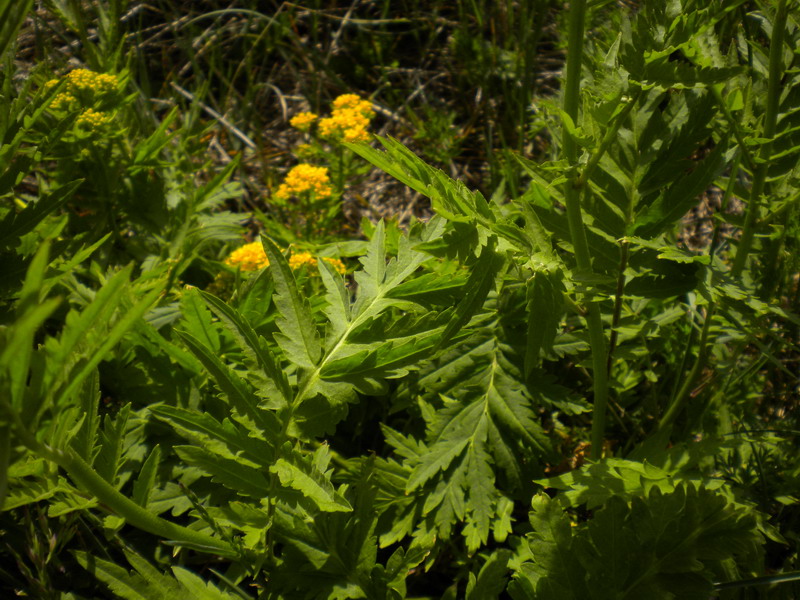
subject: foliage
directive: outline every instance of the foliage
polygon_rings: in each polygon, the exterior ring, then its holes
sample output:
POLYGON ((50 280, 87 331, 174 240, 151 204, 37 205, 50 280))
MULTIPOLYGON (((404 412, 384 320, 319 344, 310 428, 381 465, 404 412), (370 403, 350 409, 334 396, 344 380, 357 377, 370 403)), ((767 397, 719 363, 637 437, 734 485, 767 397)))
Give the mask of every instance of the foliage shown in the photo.
POLYGON ((31 2, 0 1, 0 486, 0 590, 54 599, 119 598, 401 599, 406 598, 742 598, 795 595, 800 524, 796 435, 798 328, 798 22, 796 1, 619 3, 420 3, 308 6, 198 8, 185 3, 47 2, 34 15, 31 2), (424 53, 459 57, 442 75, 455 90, 420 109, 426 86, 388 85, 414 58, 395 43, 414 36, 424 53), (399 209, 384 197, 386 218, 364 219, 356 240, 353 215, 372 216, 390 177, 415 198, 399 209), (558 97, 543 74, 548 47, 566 73, 558 97), (284 117, 271 125, 258 113, 270 93, 284 117), (467 172, 469 150, 482 165, 480 178, 467 172), (164 43, 156 69, 151 44, 164 43), (25 43, 36 50, 37 65, 24 54, 25 43), (316 116, 334 95, 330 115, 316 116), (709 228, 692 231, 695 216, 709 228))

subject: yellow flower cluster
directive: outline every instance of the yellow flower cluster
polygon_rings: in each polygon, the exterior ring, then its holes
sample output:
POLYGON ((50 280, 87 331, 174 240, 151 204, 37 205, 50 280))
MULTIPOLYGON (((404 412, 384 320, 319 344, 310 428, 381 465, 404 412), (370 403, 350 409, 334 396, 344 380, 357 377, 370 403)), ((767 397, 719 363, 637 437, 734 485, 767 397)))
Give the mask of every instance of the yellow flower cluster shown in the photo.
MULTIPOLYGON (((93 105, 95 101, 118 90, 119 80, 115 75, 98 73, 85 69, 75 69, 67 74, 64 78, 66 82, 65 91, 61 92, 55 96, 50 106, 56 110, 65 110, 76 107, 93 105)), ((97 126, 110 121, 110 115, 100 123, 99 116, 103 114, 89 108, 78 119, 78 124, 97 126)), ((59 80, 53 79, 46 82, 45 88, 51 88, 58 84, 59 80)))
POLYGON ((89 108, 82 112, 78 117, 76 121, 76 125, 91 129, 98 129, 111 122, 112 116, 108 113, 99 111, 89 108))
POLYGON ((319 124, 320 132, 322 136, 350 142, 368 141, 369 137, 367 130, 370 120, 374 115, 372 105, 369 101, 365 100, 354 94, 346 94, 338 97, 332 102, 333 110, 330 117, 321 120, 319 124))
MULTIPOLYGON (((293 270, 297 270, 303 267, 307 267, 314 270, 317 266, 317 259, 309 252, 300 252, 292 255, 289 259, 289 265, 293 270)), ((337 272, 344 275, 346 271, 346 267, 342 261, 338 259, 326 257, 322 257, 322 259, 332 265, 337 272)))
MULTIPOLYGON (((225 260, 225 264, 243 271, 257 271, 269 265, 269 261, 260 242, 252 242, 241 247, 233 251, 225 260)), ((297 270, 303 267, 316 268, 316 259, 310 252, 299 252, 294 254, 288 259, 289 265, 293 270, 297 270)), ((324 257, 323 259, 331 264, 337 272, 343 275, 346 271, 346 267, 339 259, 324 257)))
POLYGON ((307 163, 303 163, 292 168, 287 175, 284 181, 279 187, 274 196, 279 199, 287 199, 293 195, 299 195, 306 192, 311 192, 319 199, 329 197, 332 193, 327 167, 316 167, 307 163))
POLYGON ((242 271, 255 271, 260 269, 269 265, 269 261, 261 243, 257 241, 245 245, 235 250, 226 258, 225 263, 232 267, 237 267, 242 271))
POLYGON ((304 266, 312 267, 316 266, 316 260, 312 254, 308 252, 301 252, 293 254, 288 261, 291 268, 294 270, 302 268, 304 266))
POLYGON ((87 90, 99 95, 110 93, 117 90, 118 80, 116 76, 109 74, 98 73, 85 69, 74 69, 66 75, 67 85, 68 90, 73 93, 80 90, 87 90))
POLYGON ((290 125, 302 131, 307 131, 311 125, 319 116, 312 112, 301 112, 293 117, 290 121, 290 125))
POLYGON ((77 102, 77 98, 68 92, 61 92, 56 95, 50 105, 52 109, 58 110, 67 109, 75 103, 77 102))

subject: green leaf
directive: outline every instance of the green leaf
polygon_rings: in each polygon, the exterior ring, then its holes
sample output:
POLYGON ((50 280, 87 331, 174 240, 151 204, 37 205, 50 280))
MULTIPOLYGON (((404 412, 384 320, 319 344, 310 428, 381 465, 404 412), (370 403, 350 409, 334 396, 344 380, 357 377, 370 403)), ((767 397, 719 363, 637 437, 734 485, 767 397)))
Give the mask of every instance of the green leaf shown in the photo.
POLYGON ((61 186, 38 198, 35 202, 31 202, 17 215, 12 208, 0 224, 0 248, 10 248, 16 246, 22 236, 31 231, 50 214, 62 207, 71 197, 83 182, 83 180, 77 180, 61 186))
POLYGON ((198 576, 183 567, 173 566, 172 570, 176 579, 183 587, 191 598, 199 600, 239 600, 241 596, 234 594, 221 591, 214 585, 210 582, 204 581, 198 576))
POLYGON ((149 496, 154 486, 156 479, 161 456, 160 445, 155 445, 145 461, 133 486, 133 501, 145 508, 147 507, 149 496))
POLYGON ((262 244, 269 260, 276 291, 274 302, 279 314, 276 322, 280 332, 273 336, 289 360, 301 367, 310 369, 317 365, 321 356, 322 348, 307 300, 301 296, 289 264, 274 242, 266 237, 262 237, 262 244))
POLYGON ((500 489, 516 490, 526 486, 537 463, 549 455, 549 444, 534 413, 534 403, 523 382, 519 370, 505 357, 505 351, 488 326, 454 348, 421 374, 418 385, 432 395, 426 401, 444 405, 436 410, 430 407, 425 415, 428 427, 425 443, 417 453, 403 451, 409 472, 403 491, 422 505, 422 512, 442 537, 448 537, 454 523, 464 521, 463 533, 470 554, 486 543, 492 529, 500 538, 507 534, 506 498, 500 489))
POLYGON ((14 322, 10 327, 0 334, 4 343, 0 356, 0 397, 9 402, 10 408, 19 411, 23 408, 22 404, 29 377, 31 360, 34 346, 33 341, 37 330, 52 313, 61 302, 57 299, 49 299, 43 302, 40 298, 49 255, 50 243, 45 241, 38 250, 27 271, 22 289, 19 294, 14 322))
MULTIPOLYGON (((243 430, 227 419, 220 422, 208 414, 182 408, 163 405, 159 405, 149 408, 154 416, 170 424, 181 436, 202 447, 228 458, 240 457, 265 467, 270 466, 274 460, 275 450, 269 440, 274 440, 279 436, 281 429, 279 420, 273 415, 268 429, 259 429, 257 433, 267 439, 259 439, 252 435, 253 431, 243 430)), ((271 415, 268 411, 265 415, 271 415)))
POLYGON ((240 347, 245 353, 253 365, 261 368, 269 380, 273 382, 282 397, 285 404, 291 402, 292 394, 286 374, 279 366, 275 358, 263 338, 259 337, 249 323, 237 311, 214 296, 205 292, 201 292, 203 299, 233 335, 240 347))
POLYGON ((279 458, 269 470, 279 476, 282 486, 299 491, 320 510, 324 512, 351 511, 352 507, 347 500, 334 490, 329 478, 313 465, 303 459, 296 457, 291 462, 283 458, 279 458))
POLYGON ((116 564, 93 556, 85 552, 77 551, 73 553, 79 564, 108 586, 117 597, 127 600, 163 600, 168 598, 172 600, 238 600, 241 596, 221 591, 210 582, 206 582, 183 567, 172 567, 174 578, 159 571, 138 555, 130 551, 125 552, 128 561, 135 570, 131 572, 116 564))
POLYGON ((152 573, 148 573, 149 577, 145 577, 137 573, 131 573, 124 568, 112 562, 97 558, 85 552, 77 551, 73 553, 79 564, 95 577, 107 585, 117 597, 127 600, 160 600, 164 598, 173 598, 180 600, 186 598, 175 581, 166 578, 157 571, 154 578, 152 573))
POLYGON ((79 397, 83 421, 79 430, 72 442, 72 447, 87 463, 92 464, 94 460, 94 453, 98 427, 100 422, 98 411, 100 399, 100 381, 99 372, 97 368, 85 381, 79 397))
POLYGON ((466 292, 456 308, 443 333, 437 349, 450 341, 470 320, 483 305, 489 292, 494 284, 498 275, 501 271, 505 261, 494 250, 494 240, 488 246, 482 250, 481 255, 478 260, 473 266, 465 288, 466 292))
POLYGON ((97 473, 111 485, 115 486, 122 455, 124 438, 127 431, 128 418, 130 413, 130 403, 122 408, 113 420, 110 415, 105 415, 104 427, 100 437, 100 449, 93 465, 97 473))
POLYGON ((633 231, 637 236, 646 237, 655 237, 673 225, 697 203, 697 196, 708 188, 721 173, 726 164, 725 155, 727 147, 726 140, 722 140, 706 158, 692 168, 691 172, 677 179, 673 179, 674 183, 654 202, 639 213, 636 217, 633 231))
POLYGON ((327 331, 328 340, 334 342, 343 336, 351 322, 351 304, 349 292, 346 290, 342 276, 335 270, 331 264, 324 260, 318 260, 319 273, 326 291, 325 298, 327 305, 323 311, 328 318, 329 324, 327 331))
POLYGON ((737 558, 748 568, 759 556, 752 554, 761 542, 754 512, 732 502, 724 494, 691 484, 680 483, 665 493, 655 486, 645 495, 632 497, 630 505, 622 496, 612 495, 587 523, 571 527, 568 517, 556 503, 541 494, 534 499, 533 511, 530 515, 533 532, 526 537, 528 560, 521 564, 509 589, 513 597, 559 598, 567 600, 591 597, 599 600, 651 598, 661 599, 680 598, 707 600, 712 590, 711 573, 721 571, 722 565, 733 566, 737 558))
POLYGON ((214 481, 240 494, 258 499, 268 497, 271 491, 267 480, 261 470, 247 464, 243 460, 227 459, 199 447, 191 446, 175 446, 174 448, 179 457, 189 464, 197 467, 212 477, 214 481))
POLYGON ((153 289, 132 306, 113 326, 100 344, 94 348, 90 358, 85 361, 78 362, 71 371, 67 379, 68 383, 64 387, 55 403, 56 407, 62 405, 64 399, 70 395, 105 357, 107 353, 111 350, 136 323, 160 296, 166 282, 162 281, 153 289))
POLYGON ((17 33, 22 26, 33 4, 33 0, 3 0, 0 3, 0 61, 5 62, 9 51, 15 43, 17 39, 17 33))
POLYGON ((641 79, 647 83, 653 83, 665 89, 679 89, 706 86, 727 82, 743 72, 743 67, 700 67, 674 62, 659 61, 648 64, 645 68, 641 79))
POLYGON ((556 335, 559 329, 564 311, 564 287, 560 271, 548 271, 544 269, 538 269, 528 281, 526 298, 527 304, 527 333, 524 368, 526 378, 529 378, 532 372, 540 364, 540 354, 546 354, 552 353, 556 335))
POLYGON ((210 313, 199 292, 196 288, 190 288, 183 293, 180 303, 183 323, 187 332, 193 336, 214 354, 220 354, 220 339, 210 313))
POLYGON ((506 587, 508 567, 507 566, 511 554, 510 550, 500 549, 493 552, 488 559, 479 572, 477 578, 471 573, 466 595, 466 600, 486 600, 497 599, 506 587))
POLYGON ((250 418, 253 422, 267 429, 269 425, 264 414, 258 406, 258 399, 245 381, 217 357, 212 351, 201 344, 196 338, 185 332, 176 332, 188 347, 211 374, 220 390, 225 394, 232 406, 241 416, 250 418))

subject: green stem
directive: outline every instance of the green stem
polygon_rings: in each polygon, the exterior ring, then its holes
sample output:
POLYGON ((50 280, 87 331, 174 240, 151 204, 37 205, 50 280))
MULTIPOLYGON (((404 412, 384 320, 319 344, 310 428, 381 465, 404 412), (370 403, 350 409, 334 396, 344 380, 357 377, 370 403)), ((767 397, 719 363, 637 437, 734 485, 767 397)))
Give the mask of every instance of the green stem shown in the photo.
MULTIPOLYGON (((608 398, 607 356, 600 308, 596 302, 587 302, 587 321, 592 357, 594 403, 591 438, 591 458, 597 460, 602 456, 608 398)), ((562 146, 564 156, 570 165, 572 172, 565 186, 565 203, 571 239, 579 271, 591 272, 592 268, 587 238, 582 216, 580 178, 577 173, 578 151, 577 145, 564 126, 562 133, 562 146)), ((563 106, 564 111, 574 123, 578 123, 578 115, 586 6, 586 0, 575 0, 570 4, 569 25, 569 36, 563 106)))
POLYGON ((708 354, 708 338, 716 307, 712 302, 707 309, 699 344, 697 357, 691 370, 684 380, 680 388, 660 422, 658 427, 658 431, 662 431, 670 427, 687 402, 698 376, 705 365, 708 354))
POLYGON ((338 164, 336 176, 336 191, 339 196, 343 193, 344 181, 344 148, 338 143, 336 147, 337 159, 337 164, 338 164))
POLYGON ((612 319, 609 344, 607 354, 607 373, 611 373, 613 354, 615 350, 618 338, 618 333, 617 329, 620 320, 625 282, 625 271, 627 267, 629 252, 629 242, 623 239, 621 246, 619 270, 612 319))
POLYGON ((99 475, 96 471, 71 449, 62 450, 53 448, 37 440, 20 421, 15 413, 11 413, 16 436, 27 448, 64 469, 78 486, 93 496, 102 504, 123 518, 131 525, 154 535, 172 540, 187 547, 229 558, 236 558, 237 551, 228 543, 203 533, 178 525, 154 515, 122 494, 99 475))
MULTIPOLYGON (((767 103, 762 138, 773 139, 775 132, 779 107, 780 85, 783 73, 782 57, 784 37, 788 12, 787 0, 779 0, 775 18, 773 24, 773 35, 770 44, 768 89, 767 96, 767 103)), ((763 193, 767 175, 768 161, 772 145, 769 141, 761 146, 759 153, 759 164, 753 176, 753 181, 742 235, 732 268, 731 273, 734 277, 739 277, 744 268, 753 243, 754 233, 757 222, 761 197, 763 193)))

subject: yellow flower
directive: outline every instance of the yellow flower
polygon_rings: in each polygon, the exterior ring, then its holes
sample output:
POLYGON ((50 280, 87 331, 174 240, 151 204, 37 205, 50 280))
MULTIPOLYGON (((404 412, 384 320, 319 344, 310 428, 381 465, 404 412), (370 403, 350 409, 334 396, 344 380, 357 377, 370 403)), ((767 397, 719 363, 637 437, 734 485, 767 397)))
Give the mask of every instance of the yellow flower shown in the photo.
POLYGON ((245 245, 233 251, 225 260, 225 264, 233 267, 237 267, 242 271, 255 271, 260 269, 269 265, 269 261, 264 251, 261 243, 257 241, 245 245))
POLYGON ((290 121, 290 125, 302 131, 307 131, 311 125, 319 116, 312 112, 301 112, 293 117, 290 121))
POLYGON ((59 92, 53 99, 50 105, 52 109, 57 110, 65 109, 69 109, 71 105, 78 101, 71 93, 65 92, 59 92))
POLYGON ((371 103, 354 94, 345 94, 336 98, 332 104, 333 108, 331 116, 320 121, 320 132, 323 137, 328 137, 350 142, 368 141, 369 137, 367 130, 370 120, 374 115, 371 103))
POLYGON ((97 111, 90 108, 83 111, 78 117, 76 121, 76 125, 85 127, 89 129, 97 129, 111 122, 111 115, 108 113, 97 111))
MULTIPOLYGON (((269 261, 260 242, 252 242, 233 251, 224 261, 227 265, 247 272, 259 270, 270 265, 269 261)), ((306 267, 310 269, 317 269, 317 260, 309 251, 294 252, 288 259, 290 268, 296 270, 306 267)), ((339 259, 324 257, 323 259, 332 265, 336 271, 343 275, 346 271, 345 265, 339 259)))
POLYGON ((118 84, 118 79, 115 75, 98 73, 85 69, 76 69, 66 74, 67 84, 69 91, 74 92, 86 90, 98 94, 103 94, 116 91, 118 84))
POLYGON ((316 167, 306 163, 302 163, 289 171, 284 181, 279 187, 275 194, 276 198, 281 199, 287 199, 293 195, 298 195, 307 192, 312 192, 318 199, 330 197, 332 193, 332 189, 328 173, 328 169, 324 167, 316 167))
POLYGON ((320 132, 323 137, 333 137, 353 142, 358 141, 365 141, 370 138, 366 130, 369 123, 368 119, 360 112, 353 110, 344 110, 340 111, 336 111, 329 117, 320 121, 320 132))
POLYGON ((299 252, 292 255, 289 259, 289 266, 294 270, 307 266, 311 268, 316 267, 316 260, 312 254, 308 252, 299 252))
MULTIPOLYGON (((312 269, 316 269, 317 265, 317 259, 309 252, 302 252, 294 253, 289 259, 289 264, 292 269, 295 270, 305 267, 312 269)), ((344 275, 346 271, 346 268, 342 261, 336 258, 322 257, 322 259, 332 265, 337 272, 344 275)))
POLYGON ((366 100, 361 99, 358 95, 352 94, 345 94, 337 97, 332 104, 334 112, 345 111, 349 111, 351 110, 360 113, 369 118, 373 115, 373 110, 372 103, 366 100))

